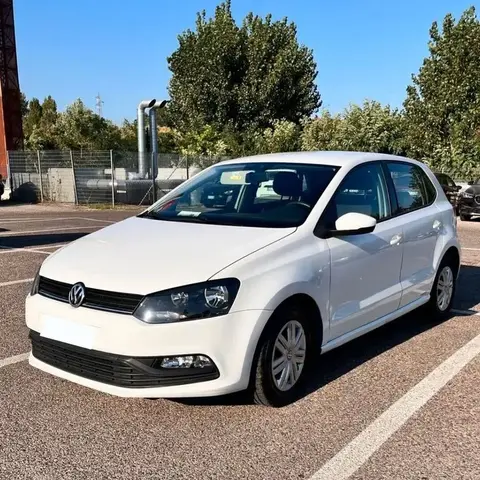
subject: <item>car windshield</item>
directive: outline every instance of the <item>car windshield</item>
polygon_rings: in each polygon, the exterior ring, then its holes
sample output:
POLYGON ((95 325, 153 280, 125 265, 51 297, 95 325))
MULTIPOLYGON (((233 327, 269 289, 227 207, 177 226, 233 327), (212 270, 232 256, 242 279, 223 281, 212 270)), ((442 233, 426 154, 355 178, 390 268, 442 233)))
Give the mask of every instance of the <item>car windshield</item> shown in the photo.
POLYGON ((281 228, 298 226, 303 223, 338 170, 336 166, 278 163, 244 163, 219 165, 199 174, 190 182, 180 186, 175 191, 167 195, 140 216, 168 221, 193 222, 225 225, 281 228))

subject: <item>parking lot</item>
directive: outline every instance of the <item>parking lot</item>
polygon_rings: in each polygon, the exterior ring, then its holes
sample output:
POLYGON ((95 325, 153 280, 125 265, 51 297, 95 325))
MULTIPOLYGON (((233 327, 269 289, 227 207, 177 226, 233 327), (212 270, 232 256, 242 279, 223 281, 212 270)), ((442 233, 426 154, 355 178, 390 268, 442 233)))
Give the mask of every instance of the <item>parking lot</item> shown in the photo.
MULTIPOLYGON (((12 206, 0 205, 0 479, 198 479, 366 479, 480 479, 480 457, 478 450, 480 435, 480 237, 480 221, 458 222, 463 250, 462 269, 457 291, 454 316, 442 323, 436 323, 419 313, 409 315, 324 355, 316 376, 302 400, 282 409, 261 408, 244 402, 241 396, 197 401, 148 400, 111 397, 45 374, 30 367, 26 360, 29 349, 28 332, 24 322, 24 300, 39 265, 48 255, 77 238, 134 214, 135 210, 106 211, 44 206, 12 206)), ((119 258, 127 270, 129 258, 119 258)))

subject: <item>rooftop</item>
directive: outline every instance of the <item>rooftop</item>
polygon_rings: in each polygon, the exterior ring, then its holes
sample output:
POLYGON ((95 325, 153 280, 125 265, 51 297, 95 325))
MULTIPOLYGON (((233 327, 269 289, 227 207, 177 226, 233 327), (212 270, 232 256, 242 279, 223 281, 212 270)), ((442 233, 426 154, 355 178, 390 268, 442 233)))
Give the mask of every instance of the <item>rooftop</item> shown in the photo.
POLYGON ((297 152, 274 153, 240 157, 221 163, 264 162, 299 163, 307 163, 328 165, 337 166, 351 166, 368 161, 383 160, 399 160, 417 162, 408 158, 394 155, 366 152, 340 151, 303 151, 297 152))

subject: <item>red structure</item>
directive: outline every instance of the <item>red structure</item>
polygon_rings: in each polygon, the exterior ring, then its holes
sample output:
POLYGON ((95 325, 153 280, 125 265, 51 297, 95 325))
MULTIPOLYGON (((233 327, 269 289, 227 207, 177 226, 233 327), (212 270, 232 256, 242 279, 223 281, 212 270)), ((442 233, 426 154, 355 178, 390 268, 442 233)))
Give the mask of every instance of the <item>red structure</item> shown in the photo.
POLYGON ((11 150, 23 149, 23 137, 21 103, 21 97, 18 73, 15 34, 14 23, 13 0, 0 0, 0 173, 5 177, 7 173, 7 152, 11 150))

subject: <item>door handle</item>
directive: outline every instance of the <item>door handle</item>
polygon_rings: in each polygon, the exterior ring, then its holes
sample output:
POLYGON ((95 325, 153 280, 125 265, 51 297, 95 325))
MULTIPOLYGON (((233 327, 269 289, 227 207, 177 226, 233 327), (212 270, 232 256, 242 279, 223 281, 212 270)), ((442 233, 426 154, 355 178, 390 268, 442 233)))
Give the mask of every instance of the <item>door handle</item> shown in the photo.
POLYGON ((437 231, 442 227, 442 222, 438 220, 435 220, 433 223, 433 229, 437 231))
POLYGON ((402 236, 401 234, 397 234, 393 236, 390 241, 390 245, 397 245, 401 242, 402 238, 402 236))

